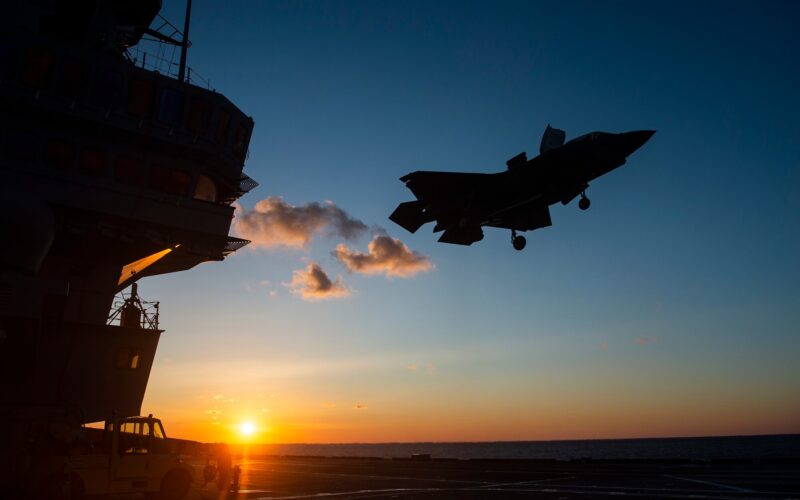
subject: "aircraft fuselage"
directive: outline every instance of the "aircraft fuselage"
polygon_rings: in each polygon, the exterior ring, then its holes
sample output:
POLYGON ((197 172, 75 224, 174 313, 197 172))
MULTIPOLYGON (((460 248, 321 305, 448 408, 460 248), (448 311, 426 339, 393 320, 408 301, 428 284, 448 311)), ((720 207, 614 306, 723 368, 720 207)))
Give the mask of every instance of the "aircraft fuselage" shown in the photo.
MULTIPOLYGON (((508 161, 506 171, 490 174, 455 172, 416 171, 400 178, 416 197, 416 201, 401 203, 389 218, 413 233, 422 225, 435 220, 434 232, 445 231, 439 241, 467 245, 484 237, 480 227, 485 226, 512 229, 512 240, 519 242, 516 231, 527 231, 551 225, 549 206, 558 202, 565 204, 580 195, 579 207, 584 210, 590 206, 585 191, 591 181, 625 164, 627 157, 649 140, 655 131, 645 130, 621 133, 591 132, 563 144, 564 132, 548 127, 542 142, 541 154, 528 160, 523 152, 508 161)), ((524 237, 520 248, 524 247, 524 237)))
POLYGON ((476 194, 475 205, 493 204, 500 200, 509 205, 528 200, 546 206, 561 202, 566 204, 584 191, 590 182, 625 164, 626 158, 648 140, 652 135, 652 131, 637 131, 618 134, 595 132, 573 139, 562 146, 545 152, 529 160, 524 164, 515 168, 489 175, 493 179, 488 179, 485 191, 476 194))

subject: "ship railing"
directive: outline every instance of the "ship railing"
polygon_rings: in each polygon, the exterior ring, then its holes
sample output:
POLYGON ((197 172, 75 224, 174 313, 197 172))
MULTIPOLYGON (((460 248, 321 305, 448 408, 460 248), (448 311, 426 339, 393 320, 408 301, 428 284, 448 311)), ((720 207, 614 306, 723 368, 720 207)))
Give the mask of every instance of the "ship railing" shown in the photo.
MULTIPOLYGON (((158 26, 150 30, 150 34, 145 34, 136 45, 128 48, 126 52, 127 59, 136 66, 142 69, 156 72, 163 75, 178 79, 180 67, 180 45, 176 45, 177 41, 183 38, 182 32, 160 15, 158 15, 158 26)), ((190 67, 187 67, 186 82, 209 90, 214 90, 211 85, 210 79, 206 78, 190 67)))
POLYGON ((128 292, 124 291, 115 296, 112 308, 107 321, 107 325, 109 325, 150 330, 159 330, 160 303, 157 301, 149 301, 143 300, 138 294, 138 288, 137 283, 133 283, 128 292))
MULTIPOLYGON (((127 53, 129 59, 135 66, 148 71, 152 71, 173 78, 178 79, 179 64, 174 60, 175 54, 175 47, 172 47, 171 54, 166 55, 165 51, 170 51, 165 47, 155 50, 146 50, 138 45, 129 49, 127 53)), ((214 91, 210 79, 203 76, 191 67, 187 67, 186 82, 192 85, 214 91)), ((159 44, 165 46, 168 44, 159 44)))

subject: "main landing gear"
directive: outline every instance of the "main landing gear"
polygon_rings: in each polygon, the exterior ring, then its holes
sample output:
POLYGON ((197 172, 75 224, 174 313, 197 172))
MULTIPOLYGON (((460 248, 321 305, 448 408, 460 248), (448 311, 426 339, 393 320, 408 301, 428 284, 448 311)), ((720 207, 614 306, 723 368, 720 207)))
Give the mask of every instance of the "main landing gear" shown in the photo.
POLYGON ((524 249, 526 245, 526 238, 522 236, 516 234, 516 230, 512 230, 512 237, 511 239, 513 248, 518 251, 520 251, 524 249))
POLYGON ((586 195, 585 191, 581 193, 581 197, 579 201, 578 205, 580 209, 585 211, 589 208, 591 203, 589 199, 586 195))

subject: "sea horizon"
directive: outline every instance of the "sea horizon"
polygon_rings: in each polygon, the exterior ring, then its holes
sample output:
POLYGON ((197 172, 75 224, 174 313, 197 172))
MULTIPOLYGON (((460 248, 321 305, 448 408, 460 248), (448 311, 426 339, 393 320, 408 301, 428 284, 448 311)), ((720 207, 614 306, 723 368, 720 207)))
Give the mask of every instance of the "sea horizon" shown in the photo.
POLYGON ((637 437, 585 438, 541 439, 523 439, 473 440, 453 440, 385 441, 352 441, 330 442, 281 442, 271 443, 265 442, 243 443, 227 443, 231 446, 246 446, 297 445, 373 445, 396 444, 467 444, 498 443, 562 442, 589 441, 613 441, 636 440, 653 440, 723 438, 773 437, 800 437, 800 433, 777 433, 749 434, 691 435, 669 436, 637 437))
POLYGON ((547 459, 562 460, 587 459, 637 459, 641 460, 664 459, 800 459, 800 434, 761 434, 757 435, 594 439, 442 442, 427 441, 409 442, 359 443, 303 443, 231 444, 232 453, 243 455, 302 456, 372 458, 409 458, 413 455, 429 456, 434 459, 547 459))

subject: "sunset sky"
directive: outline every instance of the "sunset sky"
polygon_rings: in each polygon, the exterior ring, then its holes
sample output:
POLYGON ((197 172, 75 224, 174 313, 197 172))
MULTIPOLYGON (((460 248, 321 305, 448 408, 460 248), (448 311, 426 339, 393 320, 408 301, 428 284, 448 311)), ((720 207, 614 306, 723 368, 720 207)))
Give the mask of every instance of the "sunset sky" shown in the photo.
MULTIPOLYGON (((140 294, 161 303, 163 333, 142 411, 162 416, 169 435, 208 441, 242 441, 241 423, 253 423, 253 442, 464 441, 800 433, 800 67, 797 63, 799 4, 795 2, 390 2, 194 1, 189 65, 256 121, 245 172, 261 184, 242 199, 233 233, 255 241, 223 262, 140 282, 140 294), (523 150, 534 156, 547 123, 567 131, 567 139, 592 131, 657 130, 656 135, 621 168, 591 184, 592 209, 582 213, 574 203, 552 207, 553 226, 529 234, 525 251, 513 251, 508 230, 486 229, 484 240, 470 247, 438 244, 428 225, 413 235, 386 219, 398 203, 413 199, 398 177, 415 170, 490 172, 504 170, 505 161, 523 150)), ((181 24, 183 1, 166 0, 162 15, 181 24)))

